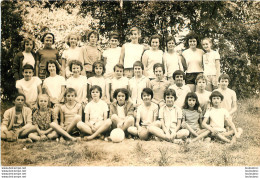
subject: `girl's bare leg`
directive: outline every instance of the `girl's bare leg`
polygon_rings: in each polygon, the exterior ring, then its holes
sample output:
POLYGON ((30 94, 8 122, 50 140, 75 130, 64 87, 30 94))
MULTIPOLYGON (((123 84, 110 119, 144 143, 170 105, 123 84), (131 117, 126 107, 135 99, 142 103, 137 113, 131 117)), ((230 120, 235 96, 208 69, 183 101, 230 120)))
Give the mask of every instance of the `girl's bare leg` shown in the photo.
POLYGON ((205 131, 200 134, 200 135, 195 138, 191 140, 191 142, 195 142, 209 135, 210 133, 210 131, 205 129, 205 131))
POLYGON ((84 140, 91 140, 98 136, 100 134, 108 130, 112 124, 112 121, 109 119, 108 119, 104 121, 102 125, 98 128, 96 132, 90 136, 86 136, 85 135, 84 140))
POLYGON ((28 135, 28 139, 29 138, 34 141, 40 141, 41 139, 41 137, 37 134, 39 133, 34 132, 36 133, 31 133, 28 135))
POLYGON ((132 126, 127 129, 128 133, 132 134, 130 135, 138 136, 138 132, 137 127, 132 126))
POLYGON ((93 134, 93 133, 90 127, 86 124, 81 121, 80 120, 77 124, 77 128, 82 132, 85 134, 89 134, 89 135, 93 134))
POLYGON ((156 136, 164 140, 168 140, 166 137, 166 135, 163 130, 155 126, 151 126, 147 128, 149 129, 148 130, 151 134, 156 136))
POLYGON ((77 140, 75 139, 77 138, 72 137, 69 133, 62 129, 61 126, 60 126, 57 124, 53 122, 50 124, 50 127, 54 129, 58 134, 63 136, 73 141, 77 140))

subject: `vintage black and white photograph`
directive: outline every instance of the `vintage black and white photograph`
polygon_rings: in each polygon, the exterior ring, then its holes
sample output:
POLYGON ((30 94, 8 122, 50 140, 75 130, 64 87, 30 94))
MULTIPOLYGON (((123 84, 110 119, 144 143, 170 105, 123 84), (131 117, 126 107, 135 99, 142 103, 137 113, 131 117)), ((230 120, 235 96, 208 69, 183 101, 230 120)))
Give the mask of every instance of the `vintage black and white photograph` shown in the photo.
POLYGON ((35 1, 21 1, 1 1, 1 166, 55 166, 64 167, 85 166, 154 166, 215 166, 219 167, 234 166, 260 166, 260 102, 259 98, 260 82, 260 49, 259 45, 260 17, 260 1, 127 1, 119 0, 97 1, 53 1, 49 0, 35 1))

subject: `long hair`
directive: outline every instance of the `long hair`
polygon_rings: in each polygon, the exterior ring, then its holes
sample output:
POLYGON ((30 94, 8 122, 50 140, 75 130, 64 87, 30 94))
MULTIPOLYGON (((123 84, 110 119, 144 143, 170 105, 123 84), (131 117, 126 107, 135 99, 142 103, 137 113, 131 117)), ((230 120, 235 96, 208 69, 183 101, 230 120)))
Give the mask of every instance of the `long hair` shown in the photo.
POLYGON ((197 93, 191 92, 190 92, 186 95, 183 107, 183 109, 189 109, 188 100, 189 98, 193 98, 197 101, 196 102, 194 106, 194 110, 198 110, 198 109, 200 105, 198 98, 199 97, 195 94, 197 93))

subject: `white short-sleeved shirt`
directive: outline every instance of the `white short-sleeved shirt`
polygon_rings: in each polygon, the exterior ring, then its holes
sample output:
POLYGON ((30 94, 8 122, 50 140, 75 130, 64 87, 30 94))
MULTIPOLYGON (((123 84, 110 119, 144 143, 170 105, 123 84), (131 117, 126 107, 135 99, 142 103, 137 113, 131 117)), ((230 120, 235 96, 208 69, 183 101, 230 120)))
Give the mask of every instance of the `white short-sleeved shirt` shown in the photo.
POLYGON ((164 63, 165 67, 165 72, 167 76, 168 77, 172 77, 172 74, 177 70, 182 70, 182 71, 184 70, 183 67, 181 60, 181 58, 179 54, 175 52, 171 54, 167 52, 165 52, 163 56, 164 63))
POLYGON ((163 51, 159 50, 155 51, 151 50, 148 50, 144 52, 142 59, 147 58, 147 65, 146 69, 147 77, 150 78, 156 78, 154 74, 153 69, 154 64, 158 63, 162 64, 163 55, 163 51))
POLYGON ((33 76, 30 81, 25 81, 25 79, 24 78, 20 80, 19 79, 16 83, 16 88, 19 89, 23 90, 24 93, 26 98, 26 102, 33 103, 37 101, 38 93, 38 88, 37 88, 42 82, 40 78, 35 76, 33 76))
POLYGON ((31 52, 28 53, 24 52, 23 53, 24 58, 23 63, 23 67, 25 64, 29 64, 33 66, 34 68, 35 64, 35 60, 31 52))
POLYGON ((129 79, 126 77, 122 77, 119 79, 118 79, 115 77, 113 78, 112 79, 107 81, 109 83, 111 83, 111 93, 113 96, 114 91, 119 88, 126 88, 126 90, 128 85, 129 79))
POLYGON ((209 110, 207 110, 204 116, 206 118, 210 118, 210 124, 213 128, 218 130, 219 131, 226 131, 224 127, 225 122, 225 118, 229 118, 230 115, 229 114, 227 110, 223 108, 215 109, 217 108, 212 108, 209 110))
POLYGON ((73 48, 69 48, 65 50, 64 51, 62 55, 62 58, 66 59, 66 63, 68 67, 69 62, 73 60, 76 60, 82 62, 82 65, 84 65, 84 62, 81 58, 80 60, 80 56, 81 48, 77 47, 76 46, 73 50, 73 48))
POLYGON ((158 105, 154 103, 150 103, 152 104, 148 107, 143 104, 139 105, 137 109, 137 113, 136 118, 140 118, 141 124, 142 125, 147 126, 154 122, 155 120, 154 121, 155 116, 157 119, 158 115, 158 105))
POLYGON ((103 77, 99 77, 93 76, 95 77, 90 77, 88 80, 88 84, 92 86, 95 85, 100 86, 102 90, 102 98, 105 96, 106 92, 106 84, 107 80, 102 76, 103 77))
POLYGON ((124 68, 133 68, 133 66, 134 62, 139 61, 141 61, 141 58, 144 50, 144 46, 140 44, 139 44, 128 43, 124 44, 125 49, 124 64, 124 68))
POLYGON ((47 87, 50 93, 50 97, 52 97, 58 99, 61 93, 61 87, 66 85, 65 78, 59 75, 57 75, 53 77, 50 76, 44 80, 43 85, 43 87, 47 87))
POLYGON ((142 77, 138 79, 135 77, 131 78, 129 81, 129 87, 131 95, 132 102, 134 105, 137 104, 142 104, 141 93, 142 92, 144 88, 149 88, 150 86, 150 81, 147 77, 143 76, 142 77))
POLYGON ((102 100, 97 101, 99 102, 94 102, 93 100, 87 104, 84 111, 85 113, 85 114, 89 115, 90 120, 91 122, 95 122, 104 120, 104 113, 107 112, 108 112, 108 107, 107 103, 102 100))
POLYGON ((203 58, 204 74, 207 75, 216 75, 216 60, 220 60, 220 56, 218 52, 213 50, 212 50, 209 52, 204 54, 203 57, 203 58))
POLYGON ((104 74, 109 74, 114 72, 114 70, 113 70, 115 65, 119 63, 119 61, 121 53, 121 47, 118 47, 114 48, 110 48, 104 51, 103 53, 103 57, 106 57, 107 61, 106 59, 106 64, 105 69, 106 67, 106 73, 104 74))
POLYGON ((186 62, 187 66, 187 73, 194 73, 203 72, 202 59, 202 55, 203 57, 204 51, 202 50, 197 48, 196 51, 194 51, 190 49, 185 50, 182 54, 186 62))
POLYGON ((168 128, 175 128, 177 124, 178 119, 182 119, 182 111, 179 107, 174 105, 174 106, 170 108, 165 105, 161 109, 160 107, 159 114, 159 118, 162 119, 167 129, 168 128))
POLYGON ((223 90, 220 88, 213 91, 219 91, 224 97, 223 101, 222 101, 220 106, 223 108, 227 109, 230 112, 232 108, 232 104, 235 102, 237 102, 237 99, 235 91, 231 89, 227 88, 226 90, 223 90))
POLYGON ((76 90, 77 94, 76 100, 80 103, 82 103, 83 99, 86 99, 84 98, 83 97, 83 93, 87 91, 83 91, 86 90, 86 87, 85 88, 83 87, 88 85, 87 84, 87 77, 85 76, 80 75, 78 78, 74 78, 73 76, 68 79, 67 79, 66 83, 66 87, 69 88, 74 88, 76 90))
POLYGON ((183 87, 178 87, 175 83, 174 85, 172 85, 168 88, 170 89, 174 89, 176 93, 177 99, 174 104, 179 107, 182 108, 184 104, 185 98, 187 94, 187 93, 191 92, 189 86, 185 85, 181 86, 183 87))
POLYGON ((209 96, 211 95, 211 92, 210 92, 206 90, 205 89, 203 93, 195 92, 197 94, 200 105, 200 107, 201 107, 204 112, 207 108, 206 108, 208 103, 210 102, 209 96))

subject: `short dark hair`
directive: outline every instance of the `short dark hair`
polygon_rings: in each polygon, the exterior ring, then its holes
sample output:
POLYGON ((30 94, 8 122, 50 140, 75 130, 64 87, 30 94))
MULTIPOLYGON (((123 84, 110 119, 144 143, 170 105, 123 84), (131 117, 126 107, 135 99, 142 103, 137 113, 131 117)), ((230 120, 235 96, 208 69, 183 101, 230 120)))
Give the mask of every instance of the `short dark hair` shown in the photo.
POLYGON ((111 32, 109 36, 109 39, 112 39, 113 38, 118 40, 119 38, 119 34, 116 32, 111 32))
POLYGON ((230 82, 230 78, 228 74, 221 74, 218 79, 219 83, 221 79, 228 79, 229 83, 230 82))
POLYGON ((30 69, 34 71, 34 67, 33 66, 29 64, 25 64, 22 69, 23 72, 25 69, 30 69))
POLYGON ((159 43, 161 46, 161 37, 158 35, 152 35, 149 40, 149 45, 151 45, 151 41, 154 39, 159 39, 159 43))
POLYGON ((149 95, 151 95, 151 100, 153 97, 153 93, 152 89, 148 88, 145 88, 142 90, 141 97, 143 100, 143 94, 146 93, 149 95))
POLYGON ((123 64, 119 64, 119 63, 115 65, 113 69, 115 73, 115 71, 116 67, 122 69, 123 69, 124 72, 124 68, 123 64))
POLYGON ((176 102, 177 98, 177 96, 175 90, 173 89, 166 89, 164 92, 164 101, 166 97, 167 96, 171 95, 174 96, 176 102))
POLYGON ((56 74, 59 74, 60 72, 60 68, 58 63, 54 60, 49 60, 48 62, 47 60, 46 67, 46 72, 49 77, 50 73, 48 70, 48 65, 51 64, 55 64, 56 68, 56 74))
POLYGON ((53 41, 52 44, 54 44, 55 40, 54 34, 49 32, 48 32, 44 34, 41 40, 42 43, 44 43, 44 40, 47 35, 51 35, 53 37, 53 41))
POLYGON ((36 48, 35 47, 35 39, 31 37, 27 37, 23 39, 22 44, 22 50, 25 50, 25 43, 27 43, 31 41, 33 42, 33 46, 32 49, 36 48))
POLYGON ((155 69, 161 67, 164 75, 165 71, 163 64, 159 63, 155 63, 157 64, 154 64, 153 68, 153 72, 155 72, 155 69))
POLYGON ((144 66, 142 62, 140 61, 136 61, 135 63, 134 61, 133 68, 137 66, 139 66, 143 69, 141 70, 144 70, 144 66))
POLYGON ((97 61, 95 61, 92 66, 92 72, 95 73, 95 68, 97 65, 101 65, 103 69, 102 74, 103 75, 104 74, 106 69, 105 70, 105 65, 103 61, 99 60, 97 61))
POLYGON ((66 97, 67 94, 70 93, 75 93, 75 97, 77 97, 77 93, 75 89, 73 88, 67 88, 64 95, 66 97))
POLYGON ((212 98, 215 97, 220 97, 222 102, 224 98, 224 96, 218 91, 213 91, 210 96, 209 98, 211 103, 212 102, 212 98))
POLYGON ((188 49, 189 45, 189 40, 192 39, 196 39, 197 43, 197 47, 199 45, 200 41, 199 42, 199 37, 196 33, 192 32, 190 32, 190 33, 186 35, 185 39, 186 39, 185 43, 185 47, 187 47, 188 49))
POLYGON ((71 36, 75 35, 76 36, 78 41, 80 40, 79 35, 75 33, 70 33, 67 37, 67 45, 70 46, 70 42, 69 41, 71 36))
POLYGON ((76 65, 80 66, 82 72, 83 68, 82 62, 81 62, 77 60, 73 60, 69 62, 69 69, 72 73, 72 65, 76 65))
POLYGON ((15 101, 16 99, 16 98, 20 96, 24 97, 24 101, 26 101, 26 96, 22 93, 16 92, 14 96, 15 101))
POLYGON ((127 89, 123 88, 119 88, 115 90, 113 94, 113 98, 117 99, 117 96, 119 92, 126 94, 125 95, 125 100, 127 101, 129 98, 129 91, 127 89))
POLYGON ((196 102, 194 106, 194 110, 198 110, 198 109, 200 105, 197 94, 194 92, 191 92, 187 93, 187 94, 184 101, 183 109, 189 109, 188 100, 188 98, 192 98, 196 99, 196 102))
MULTIPOLYGON (((102 91, 101 87, 97 85, 93 85, 90 89, 90 94, 91 96, 91 92, 96 89, 100 92, 100 99, 102 96, 102 91)), ((91 97, 92 99, 92 96, 91 97)))
POLYGON ((89 41, 91 35, 94 34, 97 38, 97 42, 99 39, 99 33, 97 31, 93 31, 93 30, 89 32, 87 36, 87 40, 89 41))
POLYGON ((175 45, 176 44, 176 40, 175 40, 174 36, 168 36, 166 39, 166 45, 167 47, 167 43, 170 41, 174 41, 175 45))
POLYGON ((173 73, 172 78, 173 76, 173 80, 175 80, 176 75, 182 75, 184 80, 186 79, 186 77, 185 73, 181 70, 177 70, 173 73))

